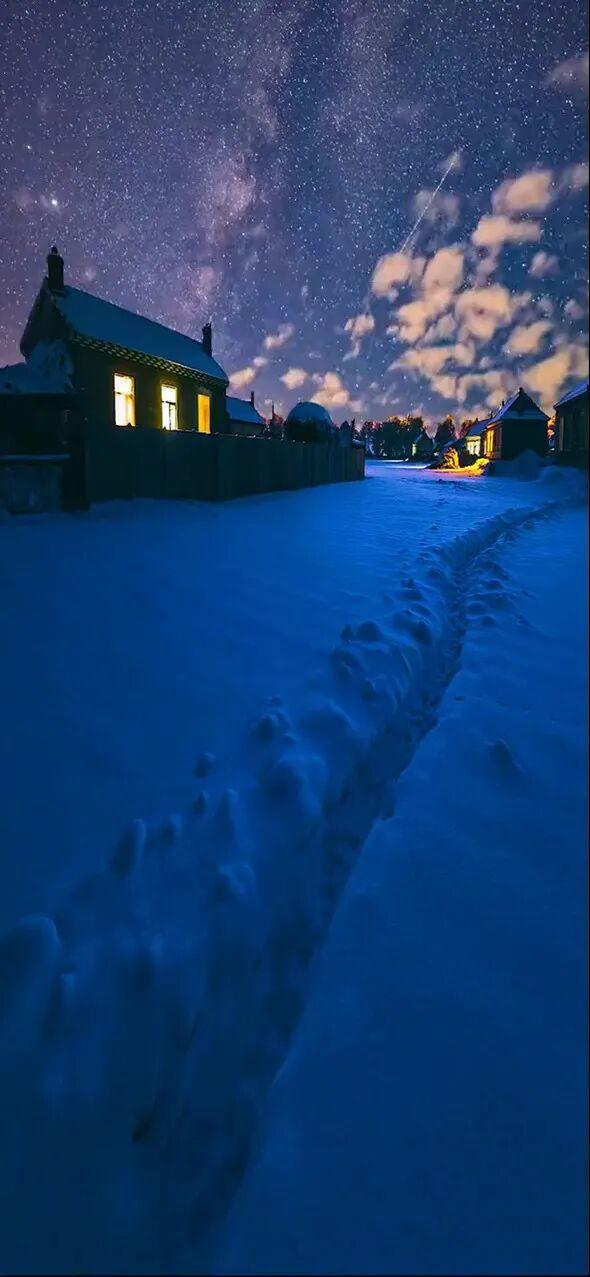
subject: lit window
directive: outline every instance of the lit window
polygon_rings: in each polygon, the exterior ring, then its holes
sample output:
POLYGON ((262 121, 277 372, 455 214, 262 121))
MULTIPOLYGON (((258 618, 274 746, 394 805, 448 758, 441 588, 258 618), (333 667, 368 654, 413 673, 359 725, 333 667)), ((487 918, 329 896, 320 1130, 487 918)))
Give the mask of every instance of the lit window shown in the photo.
POLYGON ((135 403, 134 380, 131 376, 114 374, 115 424, 119 426, 135 425, 135 403))
POLYGON ((162 428, 168 430, 174 430, 178 428, 177 391, 176 387, 168 385, 162 385, 161 390, 162 414, 162 428))
POLYGON ((210 396, 207 394, 198 394, 197 398, 198 418, 198 431, 202 433, 211 433, 210 408, 210 396))

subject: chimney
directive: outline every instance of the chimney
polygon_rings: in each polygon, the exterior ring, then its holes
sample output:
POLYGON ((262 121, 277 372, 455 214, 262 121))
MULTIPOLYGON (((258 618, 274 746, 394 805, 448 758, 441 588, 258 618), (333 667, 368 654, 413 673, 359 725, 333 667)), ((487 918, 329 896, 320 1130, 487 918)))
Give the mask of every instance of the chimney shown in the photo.
POLYGON ((57 247, 53 246, 47 257, 47 282, 50 292, 55 293, 62 293, 64 289, 64 263, 63 259, 58 252, 57 247))
POLYGON ((204 352, 209 356, 212 356, 212 326, 210 322, 207 322, 202 329, 202 344, 204 352))
POLYGON ((255 402, 254 391, 251 391, 250 398, 250 400, 252 407, 255 407, 255 402))

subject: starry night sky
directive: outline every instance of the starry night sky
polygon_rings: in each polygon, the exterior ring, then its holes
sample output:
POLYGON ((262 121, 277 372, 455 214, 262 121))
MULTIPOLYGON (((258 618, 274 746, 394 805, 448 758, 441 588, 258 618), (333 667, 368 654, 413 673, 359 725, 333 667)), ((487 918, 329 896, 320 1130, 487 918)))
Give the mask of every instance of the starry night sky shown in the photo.
POLYGON ((5 288, 0 289, 0 364, 19 359, 18 342, 54 241, 64 255, 67 281, 199 337, 204 320, 213 319, 214 354, 232 377, 233 392, 285 410, 300 398, 318 398, 338 421, 422 410, 426 417, 482 415, 521 383, 546 405, 586 372, 587 46, 585 7, 576 0, 412 0, 68 0, 3 0, 0 42, 0 260, 5 288), (422 211, 418 229, 401 250, 422 211))

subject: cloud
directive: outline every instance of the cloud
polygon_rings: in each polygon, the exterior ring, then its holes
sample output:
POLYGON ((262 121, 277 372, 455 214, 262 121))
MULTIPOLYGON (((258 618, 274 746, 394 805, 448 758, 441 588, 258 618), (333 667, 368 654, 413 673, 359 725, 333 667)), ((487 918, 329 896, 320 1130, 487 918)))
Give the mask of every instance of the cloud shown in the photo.
POLYGON ((322 375, 318 374, 314 375, 314 382, 318 388, 312 398, 312 402, 321 404, 329 411, 338 408, 350 407, 354 411, 361 412, 362 404, 357 400, 352 399, 339 374, 332 372, 328 372, 322 375))
POLYGON ((269 361, 266 357, 258 355, 252 360, 253 366, 257 368, 261 368, 267 365, 269 361))
POLYGON ((294 325, 290 323, 284 323, 279 326, 276 333, 267 334, 264 339, 263 344, 264 348, 268 350, 278 349, 284 346, 291 338, 294 334, 295 330, 294 325))
POLYGON ((400 286, 409 282, 415 269, 414 260, 411 254, 398 251, 384 255, 378 260, 371 277, 370 286, 374 295, 378 297, 391 297, 393 290, 400 286))
POLYGON ((244 389, 253 383, 258 374, 258 369, 251 365, 238 370, 230 375, 230 385, 231 389, 236 390, 244 389))
POLYGON ((301 368, 294 368, 288 368, 287 372, 280 377, 281 382, 290 390, 296 389, 303 385, 309 378, 310 374, 305 370, 301 368))
POLYGON ((589 52, 585 52, 564 60, 557 64, 547 76, 546 83, 553 87, 567 92, 588 93, 589 71, 589 52))
POLYGON ((358 356, 360 350, 363 337, 374 331, 375 325, 374 317, 369 313, 364 312, 348 319, 344 326, 344 330, 349 334, 351 341, 351 350, 345 358, 347 359, 358 356))
MULTIPOLYGON (((499 250, 508 242, 513 242, 517 243, 538 241, 541 237, 541 227, 539 223, 531 220, 521 221, 514 221, 504 213, 494 214, 486 214, 481 217, 471 237, 473 243, 476 247, 499 250)), ((496 262, 489 261, 491 274, 496 262)))
POLYGON ((560 178, 560 189, 565 190, 576 191, 585 189, 589 185, 590 167, 588 162, 579 162, 567 166, 563 171, 560 178))
POLYGON ((436 319, 451 306, 453 299, 453 293, 448 289, 439 289, 401 306, 397 309, 396 322, 387 329, 388 333, 397 337, 402 341, 408 344, 418 341, 423 337, 430 322, 436 319))
POLYGON ((494 408, 498 406, 501 399, 510 395, 517 388, 516 375, 510 369, 492 369, 488 371, 468 374, 458 379, 456 387, 456 397, 462 404, 470 397, 471 391, 477 390, 478 395, 481 391, 486 392, 485 403, 488 408, 494 408))
POLYGON ((399 368, 407 368, 430 379, 438 374, 450 363, 455 363, 465 367, 472 366, 475 356, 475 346, 471 343, 460 342, 446 345, 413 347, 403 352, 401 356, 390 365, 390 371, 399 368))
POLYGON ((465 291, 457 298, 455 312, 462 325, 462 332, 483 340, 490 340, 499 328, 510 324, 516 313, 531 301, 531 293, 512 294, 504 285, 497 283, 484 287, 475 287, 465 291))
POLYGON ((422 288, 425 293, 435 292, 441 289, 447 289, 454 293, 460 286, 463 276, 463 251, 458 246, 440 249, 428 263, 424 272, 422 280, 422 288))
POLYGON ((546 320, 539 320, 530 324, 515 327, 504 347, 505 352, 510 355, 524 355, 536 353, 541 345, 545 336, 552 330, 552 324, 546 320))
POLYGON ((528 212, 544 212, 554 200, 556 193, 552 170, 548 169, 532 169, 523 173, 519 177, 502 182, 492 195, 492 205, 494 212, 507 214, 513 216, 528 212))
POLYGON ((425 343, 432 343, 438 340, 446 340, 453 336, 456 330, 457 322, 454 316, 450 313, 443 316, 430 326, 424 336, 425 343))
POLYGON ((542 250, 534 253, 529 269, 529 273, 536 278, 542 278, 557 272, 559 264, 557 257, 542 250))
POLYGON ((583 318, 585 314, 584 308, 574 299, 568 299, 565 303, 563 309, 564 316, 569 320, 576 321, 583 318))
POLYGON ((521 373, 522 382, 530 391, 540 399, 542 407, 551 410, 567 380, 574 377, 581 377, 587 374, 588 364, 587 350, 573 342, 564 345, 548 358, 530 366, 521 373))
POLYGON ((449 229, 455 226, 459 220, 460 210, 460 201, 458 196, 441 190, 434 197, 434 189, 422 188, 415 196, 413 202, 413 212, 416 217, 422 216, 424 222, 432 225, 440 221, 449 229))

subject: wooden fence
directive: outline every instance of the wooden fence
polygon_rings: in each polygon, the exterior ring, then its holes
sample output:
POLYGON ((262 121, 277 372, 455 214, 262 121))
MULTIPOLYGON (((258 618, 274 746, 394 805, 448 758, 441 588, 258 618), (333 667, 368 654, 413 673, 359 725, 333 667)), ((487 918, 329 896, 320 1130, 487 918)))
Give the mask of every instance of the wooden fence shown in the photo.
POLYGON ((314 444, 227 435, 206 435, 188 431, 170 432, 144 428, 86 427, 83 436, 70 440, 71 461, 63 480, 67 506, 136 497, 193 498, 218 501, 252 494, 363 479, 365 466, 365 448, 322 443, 314 444))

